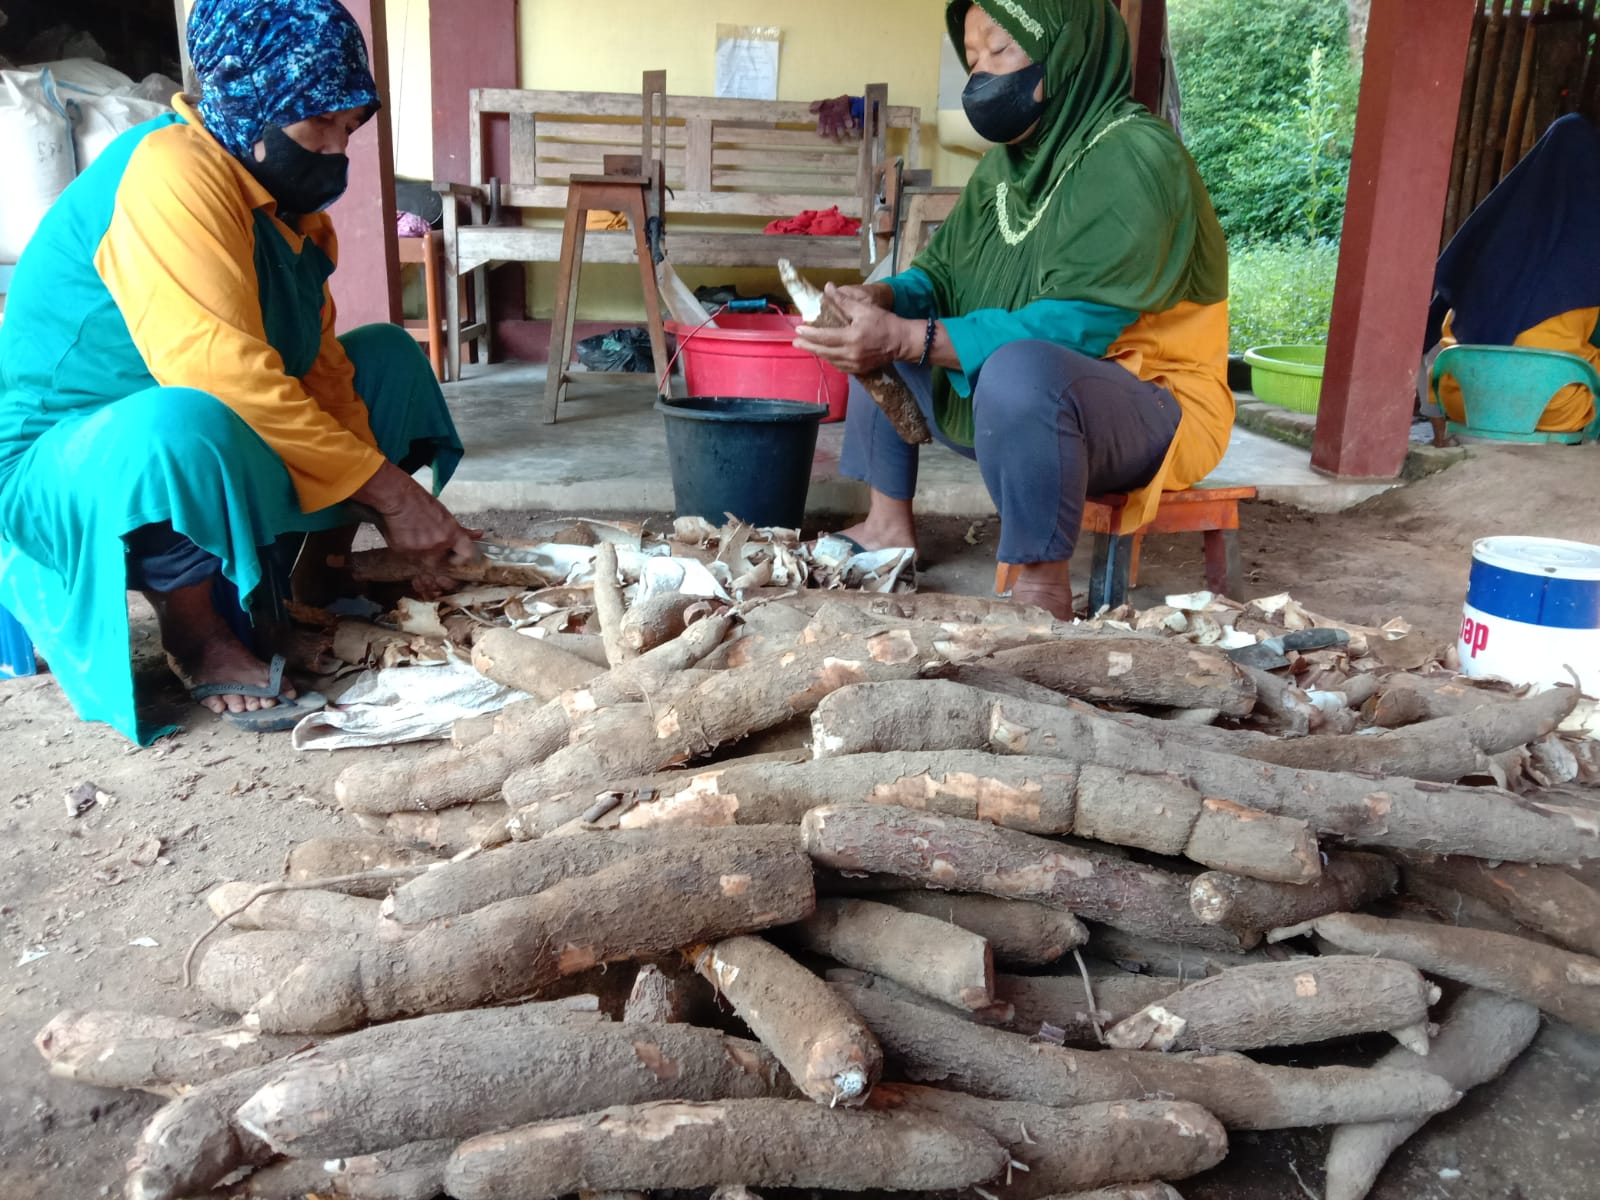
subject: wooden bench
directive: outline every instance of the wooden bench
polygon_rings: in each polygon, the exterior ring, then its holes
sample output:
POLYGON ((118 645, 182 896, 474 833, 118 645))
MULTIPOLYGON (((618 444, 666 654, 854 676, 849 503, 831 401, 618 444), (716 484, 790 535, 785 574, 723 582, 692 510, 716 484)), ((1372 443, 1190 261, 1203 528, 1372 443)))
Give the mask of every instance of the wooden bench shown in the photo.
MULTIPOLYGON (((1156 515, 1149 524, 1131 532, 1121 530, 1122 512, 1128 498, 1122 493, 1087 498, 1081 530, 1094 538, 1087 615, 1124 604, 1129 587, 1137 585, 1141 542, 1145 534, 1200 532, 1203 536, 1206 587, 1216 594, 1239 598, 1244 583, 1237 541, 1240 501, 1256 498, 1256 487, 1197 488, 1163 493, 1156 515)), ((1008 595, 1020 568, 1015 564, 998 564, 996 575, 996 595, 1008 595)))
MULTIPOLYGON (((866 91, 868 110, 879 113, 872 136, 837 143, 818 137, 809 104, 682 96, 666 97, 665 164, 667 188, 665 250, 675 266, 771 266, 784 256, 803 269, 867 269, 887 252, 893 231, 873 219, 892 150, 914 167, 920 155, 920 109, 888 105, 885 85, 872 85, 866 91), (834 206, 863 222, 861 236, 766 235, 761 230, 771 220, 834 206), (696 227, 674 230, 674 221, 693 222, 696 227)), ((639 153, 644 125, 640 94, 474 88, 470 100, 470 181, 435 184, 446 196, 443 238, 447 323, 453 348, 463 339, 480 338, 487 349, 488 323, 480 298, 472 323, 463 328, 458 279, 475 273, 477 297, 483 297, 483 269, 497 262, 559 262, 562 234, 557 215, 566 208, 569 177, 600 172, 608 156, 639 153), (509 179, 487 176, 483 148, 491 122, 505 119, 510 127, 509 179), (547 219, 545 225, 525 224, 508 209, 547 219), (462 220, 461 204, 469 206, 470 218, 462 220)), ((596 231, 584 240, 584 262, 634 263, 634 233, 596 231)))

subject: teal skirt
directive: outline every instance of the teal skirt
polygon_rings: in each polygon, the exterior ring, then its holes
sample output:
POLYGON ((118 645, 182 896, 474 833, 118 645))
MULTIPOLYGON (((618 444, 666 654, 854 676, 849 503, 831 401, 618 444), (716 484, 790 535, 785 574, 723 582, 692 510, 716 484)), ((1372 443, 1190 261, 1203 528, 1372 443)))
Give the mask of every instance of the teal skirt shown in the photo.
MULTIPOLYGON (((221 560, 223 573, 246 605, 262 581, 263 551, 282 535, 346 525, 354 518, 343 504, 310 513, 301 512, 287 469, 265 441, 216 397, 191 389, 158 386, 61 419, 28 444, 0 484, 0 601, 24 626, 81 718, 107 723, 143 745, 174 729, 139 720, 131 665, 125 535, 145 525, 170 521, 175 530, 221 560)), ((372 325, 340 338, 355 368, 355 389, 368 405, 373 433, 383 455, 408 470, 431 464, 435 493, 446 483, 462 456, 462 446, 428 362, 408 333, 397 326, 372 325)), ((5 408, 15 409, 39 402, 14 394, 5 398, 5 408)))

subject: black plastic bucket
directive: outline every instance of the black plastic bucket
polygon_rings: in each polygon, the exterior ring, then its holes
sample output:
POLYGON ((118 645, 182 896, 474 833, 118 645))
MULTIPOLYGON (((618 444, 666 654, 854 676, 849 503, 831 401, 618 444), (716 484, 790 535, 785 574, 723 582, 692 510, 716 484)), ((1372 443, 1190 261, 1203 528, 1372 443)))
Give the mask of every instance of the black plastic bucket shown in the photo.
POLYGON ((798 528, 802 525, 820 421, 828 411, 821 405, 787 400, 717 397, 658 399, 656 407, 664 416, 676 516, 700 516, 720 527, 728 513, 750 525, 798 528))

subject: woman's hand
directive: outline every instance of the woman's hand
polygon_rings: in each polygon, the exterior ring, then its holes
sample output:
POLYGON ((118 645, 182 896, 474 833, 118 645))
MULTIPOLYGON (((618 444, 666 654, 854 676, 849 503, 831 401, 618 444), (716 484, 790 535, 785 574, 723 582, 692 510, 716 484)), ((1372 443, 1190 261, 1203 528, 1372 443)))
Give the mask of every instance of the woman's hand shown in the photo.
POLYGON ((814 354, 847 374, 861 375, 895 361, 914 361, 920 358, 925 328, 923 323, 901 318, 872 302, 859 298, 860 288, 839 289, 830 284, 824 290, 849 323, 839 328, 822 328, 812 325, 798 326, 795 346, 814 354))
POLYGON ((445 507, 412 478, 389 461, 351 498, 376 512, 380 531, 388 545, 397 552, 415 556, 434 569, 419 575, 414 582, 426 599, 442 593, 455 584, 449 573, 450 566, 473 562, 478 556, 476 541, 483 532, 464 528, 445 507))
POLYGON ((856 285, 832 286, 830 294, 837 300, 842 298, 892 311, 894 300, 894 291, 887 283, 875 282, 856 285))

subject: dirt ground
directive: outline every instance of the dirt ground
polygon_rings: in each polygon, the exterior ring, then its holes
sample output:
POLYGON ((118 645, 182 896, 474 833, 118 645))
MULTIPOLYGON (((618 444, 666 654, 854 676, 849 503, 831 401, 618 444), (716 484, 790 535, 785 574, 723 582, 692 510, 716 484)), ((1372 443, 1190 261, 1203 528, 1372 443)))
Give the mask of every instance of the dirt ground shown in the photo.
MULTIPOLYGON (((121 1007, 218 1020, 178 987, 183 949, 210 922, 202 897, 218 881, 275 878, 290 845, 308 837, 359 832, 331 803, 331 780, 344 761, 323 754, 295 756, 285 736, 252 738, 188 705, 162 665, 148 612, 136 612, 134 650, 143 695, 187 727, 154 748, 139 751, 105 728, 79 724, 50 676, 0 683, 0 766, 10 797, 0 813, 0 1200, 81 1200, 120 1193, 121 1167, 155 1099, 84 1087, 48 1078, 29 1040, 53 1013, 67 1007, 121 1007), (68 817, 63 794, 87 779, 113 798, 75 819, 68 817)), ((1600 448, 1500 449, 1342 515, 1320 517, 1258 503, 1247 510, 1240 539, 1252 596, 1288 590, 1313 610, 1369 623, 1401 615, 1443 642, 1455 636, 1474 538, 1501 532, 1597 539, 1600 448)), ((1532 1049, 1495 1088, 1472 1095, 1398 1152, 1373 1194, 1381 1200, 1591 1200, 1600 1194, 1600 1039, 1548 1022, 1532 1049)), ((1238 1137, 1225 1166, 1181 1188, 1189 1200, 1283 1200, 1320 1194, 1323 1130, 1238 1137)), ((942 521, 926 529, 924 587, 983 593, 991 586, 996 522, 942 521)), ((1136 601, 1202 586, 1199 539, 1150 539, 1136 601)), ((475 522, 512 536, 528 516, 492 513, 475 522)), ((361 753, 415 754, 415 748, 361 753)))

